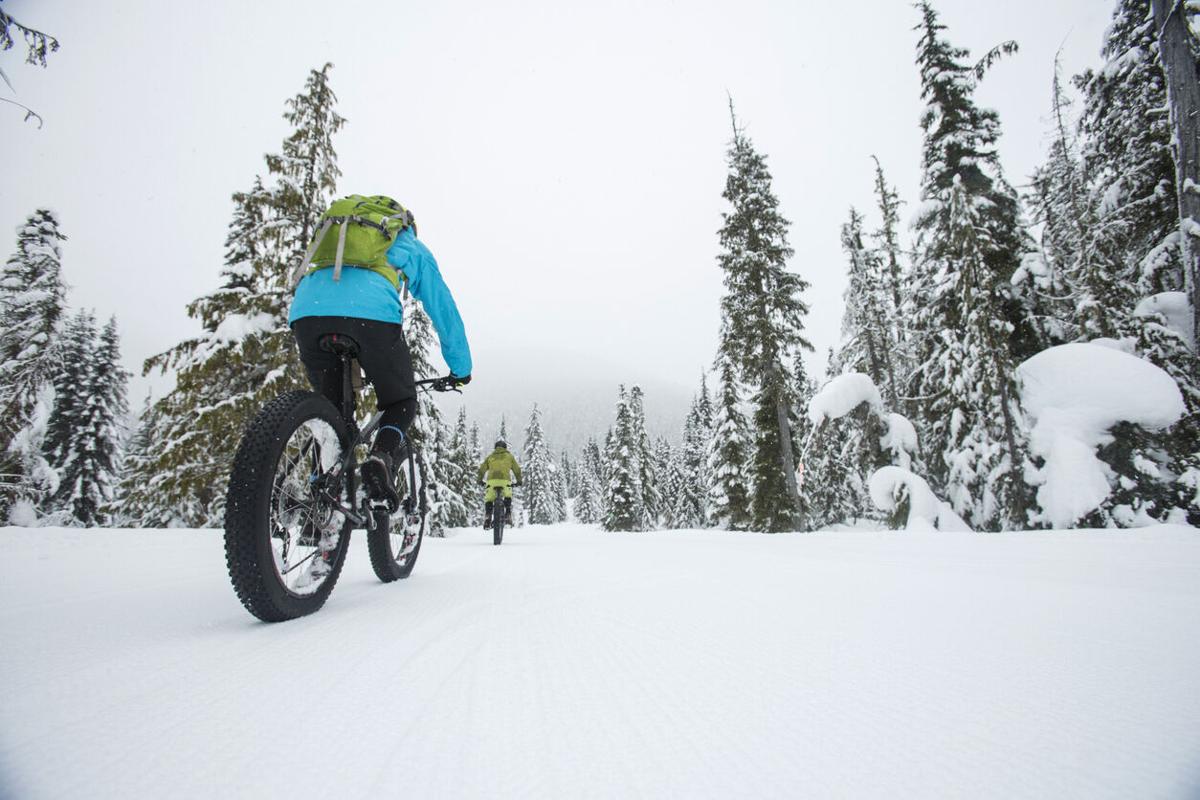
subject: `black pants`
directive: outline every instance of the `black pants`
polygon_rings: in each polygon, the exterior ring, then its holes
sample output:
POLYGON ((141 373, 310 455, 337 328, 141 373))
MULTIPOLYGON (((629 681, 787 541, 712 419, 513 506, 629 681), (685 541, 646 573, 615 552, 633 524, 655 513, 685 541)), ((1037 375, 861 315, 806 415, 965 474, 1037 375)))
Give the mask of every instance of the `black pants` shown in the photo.
POLYGON ((313 388, 328 398, 340 409, 342 400, 342 364, 338 356, 320 349, 319 340, 323 335, 333 333, 353 339, 358 345, 359 353, 358 360, 368 381, 375 387, 378 408, 384 415, 381 425, 391 425, 406 431, 416 414, 416 391, 411 356, 400 324, 351 317, 322 316, 298 318, 292 325, 302 363, 313 388))

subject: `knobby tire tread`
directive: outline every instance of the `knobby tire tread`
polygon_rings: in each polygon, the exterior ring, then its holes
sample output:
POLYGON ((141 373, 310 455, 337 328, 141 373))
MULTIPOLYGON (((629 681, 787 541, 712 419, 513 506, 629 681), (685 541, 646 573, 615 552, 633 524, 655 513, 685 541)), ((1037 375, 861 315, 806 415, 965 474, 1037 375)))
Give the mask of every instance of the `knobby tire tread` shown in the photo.
POLYGON ((251 614, 265 622, 280 622, 313 613, 323 606, 340 576, 349 546, 351 524, 347 521, 341 533, 329 575, 313 594, 305 596, 286 595, 278 581, 273 563, 263 563, 263 544, 270 551, 270 502, 276 464, 284 445, 302 422, 317 417, 331 424, 345 447, 348 439, 344 423, 331 403, 314 392, 294 391, 280 396, 267 403, 246 429, 234 460, 227 497, 225 516, 225 547, 228 572, 238 598, 251 614))

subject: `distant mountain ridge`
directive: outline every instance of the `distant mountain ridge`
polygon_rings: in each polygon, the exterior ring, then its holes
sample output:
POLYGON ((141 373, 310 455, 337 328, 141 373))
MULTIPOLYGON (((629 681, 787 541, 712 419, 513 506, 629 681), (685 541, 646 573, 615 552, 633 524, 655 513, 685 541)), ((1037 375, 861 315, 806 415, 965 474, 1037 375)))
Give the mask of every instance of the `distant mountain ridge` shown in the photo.
POLYGON ((472 383, 465 387, 461 396, 452 394, 439 396, 436 401, 450 424, 454 423, 460 408, 465 405, 469 422, 478 423, 483 443, 490 446, 504 419, 510 443, 519 450, 524 438, 524 432, 535 402, 542 413, 542 427, 551 450, 556 456, 565 450, 572 456, 579 452, 589 437, 602 438, 613 423, 619 385, 640 385, 645 393, 647 428, 652 438, 664 436, 674 444, 678 443, 693 395, 699 388, 691 389, 672 382, 652 377, 620 374, 620 368, 611 364, 593 363, 580 368, 561 353, 526 351, 518 354, 508 353, 494 359, 478 353, 472 383))

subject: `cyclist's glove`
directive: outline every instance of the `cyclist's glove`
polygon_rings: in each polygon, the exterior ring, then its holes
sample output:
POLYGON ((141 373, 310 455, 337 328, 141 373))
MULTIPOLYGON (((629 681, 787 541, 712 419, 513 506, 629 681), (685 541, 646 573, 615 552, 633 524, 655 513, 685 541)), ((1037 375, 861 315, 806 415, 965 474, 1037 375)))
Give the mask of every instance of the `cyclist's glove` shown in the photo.
POLYGON ((433 390, 440 392, 460 391, 460 387, 469 383, 471 379, 470 375, 461 378, 453 375, 449 375, 435 380, 432 385, 433 390))

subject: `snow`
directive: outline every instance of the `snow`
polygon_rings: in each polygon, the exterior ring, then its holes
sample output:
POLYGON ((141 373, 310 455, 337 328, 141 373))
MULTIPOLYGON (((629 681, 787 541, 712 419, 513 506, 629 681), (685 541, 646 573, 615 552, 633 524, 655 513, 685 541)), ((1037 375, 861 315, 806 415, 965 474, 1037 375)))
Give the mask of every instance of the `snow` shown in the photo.
POLYGON ((862 373, 852 372, 834 377, 813 397, 809 404, 809 417, 815 427, 819 427, 826 419, 836 419, 846 415, 863 403, 867 403, 876 413, 882 413, 882 404, 879 392, 870 377, 862 373))
POLYGON ((239 342, 250 336, 270 332, 276 328, 277 322, 276 317, 264 311, 250 316, 239 314, 230 314, 222 321, 212 335, 212 340, 222 342, 239 342))
POLYGON ((910 227, 918 227, 926 223, 928 219, 934 216, 942 211, 944 204, 941 200, 935 199, 929 199, 922 202, 915 210, 912 215, 910 223, 910 227))
POLYGON ((1153 317, 1160 314, 1164 318, 1169 329, 1177 333, 1188 343, 1188 347, 1195 351, 1195 344, 1192 340, 1192 303, 1188 303, 1188 296, 1181 291, 1162 291, 1162 293, 1145 297, 1133 310, 1135 317, 1153 317))
POLYGON ((909 510, 906 525, 907 531, 971 532, 969 525, 958 516, 950 505, 937 498, 924 479, 905 468, 894 466, 887 466, 876 471, 870 478, 869 490, 872 501, 880 510, 890 513, 896 510, 897 506, 906 496, 909 500, 909 510))
POLYGON ((1200 534, 1187 528, 965 536, 861 531, 776 536, 711 532, 604 534, 583 526, 512 529, 498 548, 482 530, 427 541, 411 580, 385 586, 373 579, 362 536, 355 534, 346 570, 326 607, 313 617, 276 625, 257 623, 239 606, 227 581, 220 533, 213 531, 0 530, 7 568, 0 594, 0 797, 230 797, 282 798, 823 797, 1117 798, 1195 796, 1200 787, 1200 637, 1200 534))
POLYGON ((1105 347, 1132 355, 1136 355, 1136 340, 1132 337, 1128 337, 1120 339, 1102 337, 1091 340, 1088 344, 1105 347))
POLYGON ((899 466, 908 470, 911 466, 912 455, 917 453, 918 445, 917 433, 914 426, 907 418, 900 414, 892 412, 887 414, 884 419, 887 427, 886 431, 880 439, 880 445, 882 449, 891 453, 894 462, 899 466))
POLYGON ((1054 527, 1067 527, 1100 505, 1110 494, 1109 469, 1096 455, 1096 449, 1111 440, 1108 430, 1120 421, 1128 421, 1152 430, 1166 428, 1184 414, 1183 400, 1173 379, 1164 371, 1145 360, 1111 348, 1082 342, 1050 348, 1021 363, 1017 371, 1022 387, 1022 404, 1034 422, 1030 434, 1030 451, 1045 462, 1034 478, 1039 487, 1036 498, 1046 518, 1054 527))

